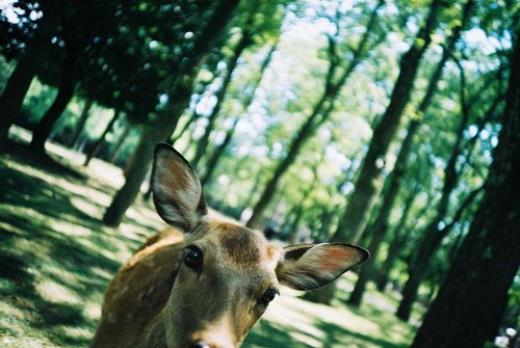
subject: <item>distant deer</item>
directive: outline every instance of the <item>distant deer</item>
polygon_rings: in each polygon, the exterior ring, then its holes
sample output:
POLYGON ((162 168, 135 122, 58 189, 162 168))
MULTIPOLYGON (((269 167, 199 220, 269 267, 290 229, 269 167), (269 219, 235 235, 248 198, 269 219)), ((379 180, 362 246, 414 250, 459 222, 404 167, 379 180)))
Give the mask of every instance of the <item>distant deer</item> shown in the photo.
POLYGON ((234 222, 209 218, 200 182, 194 171, 183 157, 169 145, 159 144, 156 148, 153 168, 152 187, 155 206, 160 216, 173 227, 148 240, 126 263, 117 273, 109 286, 104 300, 101 322, 93 341, 93 347, 112 347, 224 348, 239 347, 248 332, 278 293, 280 284, 299 290, 312 290, 327 284, 368 258, 367 250, 352 245, 336 243, 321 243, 281 247, 268 242, 262 234, 234 222))

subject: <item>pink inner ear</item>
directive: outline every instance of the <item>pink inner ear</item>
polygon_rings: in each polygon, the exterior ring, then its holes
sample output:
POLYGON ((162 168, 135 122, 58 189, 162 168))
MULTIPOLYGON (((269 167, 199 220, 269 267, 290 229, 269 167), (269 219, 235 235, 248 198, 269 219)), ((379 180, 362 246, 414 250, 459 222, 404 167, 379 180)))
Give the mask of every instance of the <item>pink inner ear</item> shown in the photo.
POLYGON ((360 261, 360 257, 359 253, 356 249, 348 247, 338 246, 331 245, 333 246, 327 246, 325 252, 326 256, 324 260, 322 260, 322 269, 330 271, 336 271, 351 267, 360 261))

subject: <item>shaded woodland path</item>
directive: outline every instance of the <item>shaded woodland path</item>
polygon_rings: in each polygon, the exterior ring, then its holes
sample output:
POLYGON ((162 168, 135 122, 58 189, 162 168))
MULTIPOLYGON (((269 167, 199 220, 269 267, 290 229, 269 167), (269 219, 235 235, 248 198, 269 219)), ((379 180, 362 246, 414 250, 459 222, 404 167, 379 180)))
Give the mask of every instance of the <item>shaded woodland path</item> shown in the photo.
MULTIPOLYGON (((0 154, 0 262, 0 346, 15 347, 87 347, 99 316, 104 288, 118 267, 145 238, 163 225, 151 206, 138 200, 118 229, 108 228, 101 223, 102 213, 122 179, 120 170, 96 159, 87 171, 81 167, 82 156, 49 143, 53 159, 33 159, 24 145, 17 145, 9 155, 0 154), (77 171, 70 168, 82 168, 77 171)), ((358 310, 349 309, 344 304, 353 285, 354 273, 341 279, 339 298, 330 306, 314 304, 295 297, 295 293, 288 290, 271 305, 263 320, 257 325, 246 341, 244 347, 406 347, 412 339, 414 330, 412 326, 398 321, 393 315, 397 302, 396 295, 385 296, 370 290, 366 306, 358 310)))

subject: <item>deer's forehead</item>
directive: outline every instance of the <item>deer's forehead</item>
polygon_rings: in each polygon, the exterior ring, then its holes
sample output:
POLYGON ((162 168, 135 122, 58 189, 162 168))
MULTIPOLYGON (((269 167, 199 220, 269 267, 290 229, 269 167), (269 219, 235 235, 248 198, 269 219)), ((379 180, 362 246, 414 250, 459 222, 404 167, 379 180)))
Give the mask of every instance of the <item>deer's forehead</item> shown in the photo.
POLYGON ((219 252, 222 261, 232 263, 238 265, 242 268, 254 268, 260 266, 263 268, 274 268, 280 256, 280 251, 278 247, 269 243, 264 236, 259 233, 245 227, 233 223, 216 221, 218 222, 208 222, 206 236, 207 242, 219 252))

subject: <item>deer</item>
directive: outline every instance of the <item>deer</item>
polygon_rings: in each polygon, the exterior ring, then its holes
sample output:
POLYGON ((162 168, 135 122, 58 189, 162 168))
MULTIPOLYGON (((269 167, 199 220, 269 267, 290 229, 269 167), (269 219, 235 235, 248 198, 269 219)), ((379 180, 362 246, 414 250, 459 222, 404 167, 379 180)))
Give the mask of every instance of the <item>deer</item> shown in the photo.
POLYGON ((369 258, 368 251, 360 247, 344 243, 316 243, 284 246, 268 239, 259 231, 251 229, 233 220, 209 214, 199 178, 186 159, 169 144, 158 144, 155 150, 152 169, 152 188, 154 205, 159 215, 170 227, 148 240, 139 249, 116 273, 105 293, 100 322, 92 343, 93 348, 123 347, 142 348, 146 347, 169 348, 239 348, 249 331, 262 315, 270 303, 280 292, 280 285, 303 291, 314 290, 331 282, 369 258))

